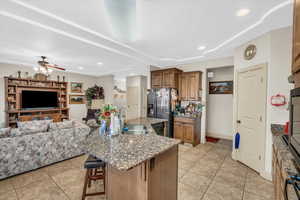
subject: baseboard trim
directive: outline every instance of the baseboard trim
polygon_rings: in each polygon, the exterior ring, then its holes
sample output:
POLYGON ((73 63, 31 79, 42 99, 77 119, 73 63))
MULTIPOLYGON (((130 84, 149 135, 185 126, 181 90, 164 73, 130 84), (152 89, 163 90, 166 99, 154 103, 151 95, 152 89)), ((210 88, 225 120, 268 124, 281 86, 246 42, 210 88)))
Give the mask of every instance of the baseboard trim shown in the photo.
POLYGON ((221 139, 233 140, 233 136, 229 136, 213 133, 209 133, 208 131, 207 136, 221 139))
POLYGON ((270 181, 272 181, 272 173, 268 172, 263 170, 263 171, 260 172, 260 175, 264 178, 270 181))

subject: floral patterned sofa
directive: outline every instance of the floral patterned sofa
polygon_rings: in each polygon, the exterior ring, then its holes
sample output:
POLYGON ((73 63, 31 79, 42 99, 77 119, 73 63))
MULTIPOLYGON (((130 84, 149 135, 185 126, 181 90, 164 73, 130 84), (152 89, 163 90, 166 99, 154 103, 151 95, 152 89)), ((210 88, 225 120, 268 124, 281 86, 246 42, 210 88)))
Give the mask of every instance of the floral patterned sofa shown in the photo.
POLYGON ((0 180, 8 177, 32 170, 74 157, 84 153, 84 142, 90 131, 89 127, 82 123, 74 121, 69 121, 54 123, 50 120, 42 120, 40 121, 22 122, 18 123, 18 129, 12 129, 8 128, 4 129, 0 129, 0 180))

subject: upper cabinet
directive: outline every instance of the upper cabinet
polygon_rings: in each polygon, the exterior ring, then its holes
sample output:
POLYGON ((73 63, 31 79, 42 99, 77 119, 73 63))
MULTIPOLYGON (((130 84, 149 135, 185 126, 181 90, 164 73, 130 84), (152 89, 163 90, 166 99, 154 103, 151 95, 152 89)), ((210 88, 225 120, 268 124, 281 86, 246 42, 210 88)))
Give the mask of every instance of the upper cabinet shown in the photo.
POLYGON ((152 88, 160 88, 162 87, 163 79, 163 72, 161 71, 154 71, 152 72, 151 73, 151 84, 152 88))
POLYGON ((296 73, 300 71, 300 0, 295 0, 294 11, 294 23, 293 40, 293 64, 292 69, 293 73, 296 73))
POLYGON ((181 72, 181 71, 175 68, 171 68, 173 69, 170 69, 154 71, 151 72, 151 87, 154 88, 173 88, 178 89, 179 85, 179 76, 181 72))
POLYGON ((196 71, 198 72, 182 72, 182 71, 175 68, 171 68, 173 69, 160 70, 151 72, 151 87, 154 88, 174 88, 179 90, 179 95, 181 100, 184 100, 197 101, 201 100, 201 96, 200 93, 202 89, 202 72, 196 71))
POLYGON ((180 79, 179 95, 181 100, 187 100, 196 101, 201 100, 201 96, 200 93, 202 89, 202 72, 185 72, 181 74, 180 79))

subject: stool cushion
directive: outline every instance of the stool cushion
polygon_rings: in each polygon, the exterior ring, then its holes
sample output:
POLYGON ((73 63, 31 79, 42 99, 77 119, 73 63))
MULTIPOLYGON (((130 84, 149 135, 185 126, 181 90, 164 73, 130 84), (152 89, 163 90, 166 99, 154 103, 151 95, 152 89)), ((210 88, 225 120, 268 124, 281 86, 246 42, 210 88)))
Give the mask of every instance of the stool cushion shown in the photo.
POLYGON ((103 160, 98 159, 93 156, 90 155, 86 161, 85 160, 84 167, 87 169, 94 169, 98 168, 105 167, 105 162, 101 161, 103 160))

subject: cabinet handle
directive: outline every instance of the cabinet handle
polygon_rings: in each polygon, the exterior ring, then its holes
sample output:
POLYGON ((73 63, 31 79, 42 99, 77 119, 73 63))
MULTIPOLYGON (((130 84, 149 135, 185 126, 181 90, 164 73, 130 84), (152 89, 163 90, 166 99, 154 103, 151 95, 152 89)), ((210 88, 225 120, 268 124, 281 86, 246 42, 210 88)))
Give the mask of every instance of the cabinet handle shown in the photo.
POLYGON ((147 162, 145 162, 144 165, 144 172, 145 170, 144 176, 145 174, 144 180, 146 183, 147 179, 147 162))
POLYGON ((155 158, 151 158, 153 159, 150 159, 150 170, 152 171, 155 167, 155 158))

